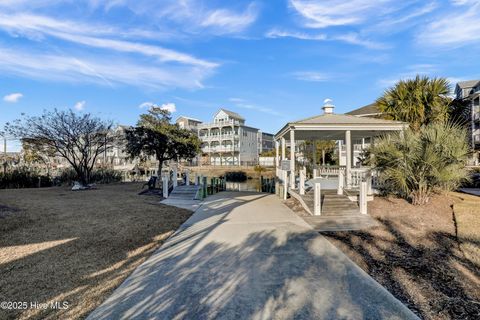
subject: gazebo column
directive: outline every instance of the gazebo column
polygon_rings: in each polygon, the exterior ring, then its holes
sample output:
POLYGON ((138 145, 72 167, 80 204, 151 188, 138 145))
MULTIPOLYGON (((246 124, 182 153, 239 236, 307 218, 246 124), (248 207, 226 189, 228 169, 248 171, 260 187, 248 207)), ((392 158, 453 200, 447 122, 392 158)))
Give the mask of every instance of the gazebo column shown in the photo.
POLYGON ((278 169, 280 163, 279 154, 279 144, 278 140, 275 140, 275 146, 276 154, 275 161, 275 165, 278 169))
POLYGON ((352 149, 351 132, 350 130, 346 130, 345 133, 346 154, 346 173, 345 171, 346 179, 346 185, 348 189, 351 185, 352 176, 351 178, 352 157, 352 149))
POLYGON ((290 185, 291 189, 295 189, 295 136, 293 128, 290 132, 290 172, 291 170, 290 177, 290 185))
POLYGON ((286 152, 285 139, 283 136, 281 139, 281 148, 282 153, 281 160, 285 160, 286 158, 286 152))

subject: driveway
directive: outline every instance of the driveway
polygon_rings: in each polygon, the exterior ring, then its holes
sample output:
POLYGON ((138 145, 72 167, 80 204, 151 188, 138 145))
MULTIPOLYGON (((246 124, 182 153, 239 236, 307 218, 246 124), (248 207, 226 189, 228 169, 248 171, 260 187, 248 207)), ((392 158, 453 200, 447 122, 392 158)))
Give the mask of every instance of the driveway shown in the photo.
POLYGON ((284 205, 275 195, 241 192, 223 192, 210 197, 180 229, 150 258, 137 269, 127 279, 105 302, 90 315, 89 319, 273 319, 417 319, 414 314, 305 222, 284 205))

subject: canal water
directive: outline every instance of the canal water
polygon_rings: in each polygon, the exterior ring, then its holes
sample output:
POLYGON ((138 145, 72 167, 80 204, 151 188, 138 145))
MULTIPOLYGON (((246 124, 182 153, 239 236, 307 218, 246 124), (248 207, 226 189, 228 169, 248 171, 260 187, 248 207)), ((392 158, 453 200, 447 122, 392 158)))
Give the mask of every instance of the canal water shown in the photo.
POLYGON ((247 181, 243 182, 226 182, 226 190, 229 191, 245 191, 260 192, 261 190, 261 184, 260 179, 248 179, 247 181))

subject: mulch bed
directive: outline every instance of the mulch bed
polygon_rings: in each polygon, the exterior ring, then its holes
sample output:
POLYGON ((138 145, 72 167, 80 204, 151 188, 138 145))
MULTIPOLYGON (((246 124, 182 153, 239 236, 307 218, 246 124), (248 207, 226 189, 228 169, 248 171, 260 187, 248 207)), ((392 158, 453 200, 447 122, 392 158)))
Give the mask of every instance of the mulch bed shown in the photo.
MULTIPOLYGON (((454 196, 437 195, 426 206, 414 206, 401 199, 376 197, 374 201, 369 202, 369 214, 379 222, 380 226, 360 231, 338 232, 326 232, 322 234, 407 306, 423 319, 480 319, 480 266, 477 259, 468 258, 461 249, 454 213, 452 209, 454 202, 459 200, 454 196)), ((470 222, 476 224, 475 230, 480 230, 479 218, 470 222)), ((471 242, 471 246, 480 246, 478 242, 471 242)))

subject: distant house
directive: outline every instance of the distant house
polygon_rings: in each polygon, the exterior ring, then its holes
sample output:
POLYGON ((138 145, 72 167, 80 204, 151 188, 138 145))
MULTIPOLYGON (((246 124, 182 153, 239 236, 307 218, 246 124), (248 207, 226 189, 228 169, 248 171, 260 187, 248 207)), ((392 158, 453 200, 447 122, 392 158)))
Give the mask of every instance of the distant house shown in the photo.
POLYGON ((180 128, 190 130, 196 132, 197 132, 198 128, 198 125, 202 123, 202 121, 197 119, 185 116, 181 116, 176 119, 176 123, 178 124, 180 128))
POLYGON ((471 80, 467 81, 458 82, 455 88, 455 95, 457 100, 468 101, 471 107, 470 112, 471 121, 470 124, 470 140, 472 149, 476 151, 475 159, 475 163, 478 165, 480 162, 480 80, 471 80))
POLYGON ((214 114, 212 123, 202 123, 198 125, 198 135, 202 142, 203 163, 213 165, 252 165, 258 163, 258 139, 259 129, 245 125, 245 119, 237 113, 225 109, 221 109, 214 114))
POLYGON ((352 115, 362 117, 367 117, 380 118, 382 117, 382 113, 378 108, 378 106, 374 103, 372 103, 367 105, 351 111, 346 113, 348 115, 352 115))
POLYGON ((272 134, 259 131, 258 134, 258 152, 259 154, 270 151, 274 150, 275 146, 274 145, 274 135, 272 134))

